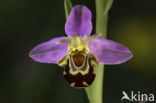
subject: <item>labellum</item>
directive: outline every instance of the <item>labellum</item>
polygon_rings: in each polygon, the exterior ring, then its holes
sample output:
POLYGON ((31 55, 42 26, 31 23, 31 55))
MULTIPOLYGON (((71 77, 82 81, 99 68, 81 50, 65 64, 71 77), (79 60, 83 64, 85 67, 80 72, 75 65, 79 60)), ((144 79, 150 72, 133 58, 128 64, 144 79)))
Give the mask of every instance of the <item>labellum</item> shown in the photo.
POLYGON ((76 88, 80 88, 89 87, 87 86, 91 85, 95 78, 94 68, 98 63, 98 58, 97 60, 96 56, 89 52, 88 47, 87 49, 87 44, 78 37, 76 36, 75 35, 72 39, 71 43, 69 45, 69 50, 68 55, 64 56, 61 60, 58 61, 58 64, 63 67, 64 67, 64 77, 70 85, 71 86, 76 88))

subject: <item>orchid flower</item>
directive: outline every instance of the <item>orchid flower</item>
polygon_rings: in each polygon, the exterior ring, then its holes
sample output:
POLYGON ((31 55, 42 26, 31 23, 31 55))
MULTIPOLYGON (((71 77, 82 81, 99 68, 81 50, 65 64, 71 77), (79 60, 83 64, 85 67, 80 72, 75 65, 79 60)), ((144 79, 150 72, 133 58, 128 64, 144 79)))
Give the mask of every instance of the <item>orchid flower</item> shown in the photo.
POLYGON ((30 51, 29 56, 34 60, 38 62, 47 63, 53 63, 63 67, 64 69, 64 77, 72 87, 78 88, 82 88, 87 87, 92 84, 95 78, 94 67, 99 64, 120 64, 127 61, 128 60, 132 57, 132 54, 128 48, 123 45, 122 45, 111 40, 105 39, 100 37, 100 34, 95 34, 91 36, 92 26, 91 17, 92 19, 92 14, 90 10, 85 6, 80 5, 76 5, 72 10, 65 25, 65 31, 67 35, 67 37, 57 37, 45 42, 38 45, 30 51))

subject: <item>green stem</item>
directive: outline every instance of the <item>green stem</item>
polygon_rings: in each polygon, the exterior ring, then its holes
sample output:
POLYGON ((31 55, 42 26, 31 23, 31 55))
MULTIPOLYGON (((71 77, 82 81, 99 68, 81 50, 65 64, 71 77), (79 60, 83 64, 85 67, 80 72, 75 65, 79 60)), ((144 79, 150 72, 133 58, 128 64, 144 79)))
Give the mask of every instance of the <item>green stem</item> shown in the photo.
MULTIPOLYGON (((96 67, 95 68, 96 77, 93 83, 90 87, 86 88, 86 93, 87 91, 88 98, 90 102, 91 103, 103 103, 103 87, 104 71, 104 65, 99 65, 96 67)), ((107 29, 108 13, 109 10, 112 4, 113 0, 95 0, 96 4, 96 33, 102 33, 102 37, 105 38, 106 38, 107 29)))
POLYGON ((103 83, 103 79, 104 69, 104 65, 99 65, 95 68, 96 76, 96 77, 93 83, 90 87, 86 88, 86 93, 87 91, 88 98, 90 102, 91 103, 102 103, 103 100, 102 99, 103 83))

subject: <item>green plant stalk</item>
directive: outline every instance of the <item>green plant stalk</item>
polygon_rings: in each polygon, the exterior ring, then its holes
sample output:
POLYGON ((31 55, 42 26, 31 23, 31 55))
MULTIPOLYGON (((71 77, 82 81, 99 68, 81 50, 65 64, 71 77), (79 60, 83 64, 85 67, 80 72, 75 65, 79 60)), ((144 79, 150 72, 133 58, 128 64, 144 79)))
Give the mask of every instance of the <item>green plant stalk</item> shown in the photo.
MULTIPOLYGON (((86 90, 88 97, 90 103, 103 103, 103 87, 104 71, 104 65, 99 65, 96 67, 95 68, 96 77, 92 85, 87 88, 86 89, 86 90)), ((96 33, 102 33, 102 37, 105 38, 106 38, 107 29, 108 13, 109 10, 112 4, 113 0, 95 0, 96 4, 96 33)))
POLYGON ((73 7, 72 8, 72 4, 70 0, 64 0, 64 5, 65 13, 66 21, 68 17, 73 7))
POLYGON ((103 84, 103 79, 104 69, 104 65, 98 65, 95 69, 96 77, 93 83, 90 87, 86 88, 86 90, 88 97, 90 103, 102 103, 103 99, 102 98, 103 84))

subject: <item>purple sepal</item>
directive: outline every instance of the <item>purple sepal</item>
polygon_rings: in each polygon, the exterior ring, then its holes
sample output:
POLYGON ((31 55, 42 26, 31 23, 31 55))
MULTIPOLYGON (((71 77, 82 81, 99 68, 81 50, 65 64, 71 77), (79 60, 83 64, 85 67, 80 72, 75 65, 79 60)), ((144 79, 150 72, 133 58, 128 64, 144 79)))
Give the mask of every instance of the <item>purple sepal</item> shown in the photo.
POLYGON ((38 62, 47 63, 57 63, 57 61, 61 59, 61 58, 67 54, 68 50, 67 51, 68 45, 67 43, 57 44, 56 42, 66 38, 67 37, 57 37, 55 38, 54 38, 50 40, 45 42, 38 45, 30 51, 29 56, 34 60, 38 62))
POLYGON ((91 20, 92 16, 91 11, 85 6, 78 5, 74 7, 71 12, 65 25, 65 28, 66 34, 70 37, 74 36, 72 35, 77 35, 81 37, 84 37, 84 35, 89 36, 91 34, 92 28, 92 24, 91 20))
POLYGON ((131 58, 132 58, 133 55, 132 54, 130 50, 126 47, 125 46, 110 40, 98 37, 99 38, 96 38, 93 40, 89 42, 89 47, 90 51, 98 57, 100 64, 119 64, 125 62, 131 58))

